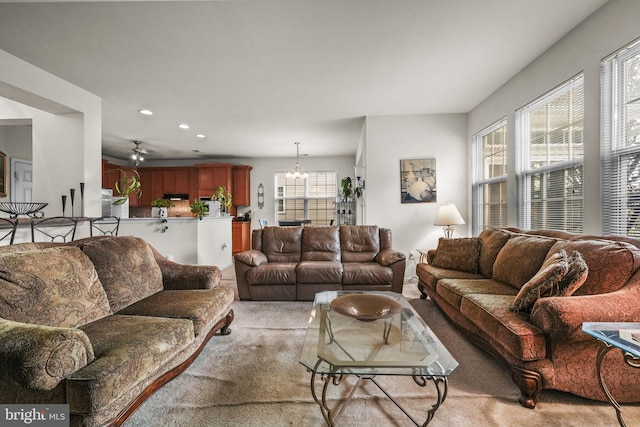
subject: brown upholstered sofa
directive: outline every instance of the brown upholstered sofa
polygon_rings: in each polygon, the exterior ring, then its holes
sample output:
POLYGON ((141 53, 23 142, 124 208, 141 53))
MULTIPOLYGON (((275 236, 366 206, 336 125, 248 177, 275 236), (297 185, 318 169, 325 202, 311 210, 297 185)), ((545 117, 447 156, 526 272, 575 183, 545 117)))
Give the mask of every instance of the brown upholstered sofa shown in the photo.
POLYGON ((368 290, 402 292, 406 260, 403 253, 393 250, 391 230, 376 226, 308 226, 304 227, 267 227, 252 232, 252 249, 235 255, 235 266, 239 297, 243 300, 313 300, 317 292, 328 290, 368 290))
POLYGON ((0 404, 69 404, 71 426, 120 425, 154 391, 183 371, 197 356, 210 337, 218 331, 227 335, 233 317, 232 304, 235 292, 229 287, 219 286, 221 274, 217 267, 183 265, 169 261, 142 240, 134 237, 95 237, 68 243, 29 243, 0 247, 0 404))
MULTIPOLYGON (((459 239, 448 244, 448 254, 440 254, 442 241, 438 250, 428 251, 428 263, 417 264, 418 288, 431 298, 444 314, 473 341, 488 351, 510 368, 513 380, 522 392, 520 402, 523 406, 534 408, 541 389, 555 389, 597 400, 606 400, 596 376, 596 355, 602 344, 581 331, 582 322, 640 322, 640 240, 622 237, 585 236, 550 230, 526 231, 515 229, 487 229, 476 238, 459 239), (570 296, 537 297, 530 310, 512 311, 514 301, 524 284, 536 282, 532 278, 539 276, 543 264, 563 251, 567 254, 579 253, 587 266, 586 281, 570 296)), ((617 400, 623 402, 640 402, 640 372, 626 365, 619 350, 608 353, 602 365, 605 382, 617 400)))

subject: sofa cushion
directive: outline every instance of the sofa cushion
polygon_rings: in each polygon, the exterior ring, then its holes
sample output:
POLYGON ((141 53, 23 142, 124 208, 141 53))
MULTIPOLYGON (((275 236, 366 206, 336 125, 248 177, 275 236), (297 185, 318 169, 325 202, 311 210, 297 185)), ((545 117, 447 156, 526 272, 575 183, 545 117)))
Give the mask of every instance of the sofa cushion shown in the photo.
POLYGON ((340 226, 340 238, 342 262, 347 263, 353 262, 360 263, 365 263, 374 262, 377 255, 380 251, 380 239, 378 226, 340 226))
POLYGON ((304 227, 302 236, 301 261, 340 261, 340 249, 339 228, 334 226, 328 227, 304 227))
POLYGON ((297 263, 293 262, 268 262, 248 270, 246 274, 247 282, 250 285, 287 285, 295 285, 297 281, 296 269, 297 263))
POLYGON ((505 282, 519 289, 536 274, 542 265, 550 249, 557 240, 544 237, 524 235, 513 235, 505 244, 498 254, 493 267, 493 274, 492 278, 505 282))
POLYGON ((352 262, 343 264, 343 274, 342 281, 343 285, 391 285, 393 278, 393 272, 390 267, 385 267, 375 262, 363 263, 355 263, 352 262))
POLYGON ((67 378, 67 396, 72 413, 93 413, 105 408, 127 391, 141 384, 147 385, 162 373, 175 366, 175 358, 194 341, 193 323, 185 319, 173 319, 139 316, 112 315, 81 327, 92 343, 96 359, 87 366, 67 378))
POLYGON ((460 238, 452 239, 440 238, 436 253, 432 263, 436 267, 474 273, 478 273, 478 263, 480 251, 480 238, 460 238))
POLYGON ((463 297, 468 294, 484 294, 509 295, 516 296, 517 290, 511 286, 501 282, 491 279, 442 279, 437 282, 436 288, 436 292, 450 304, 456 308, 459 309, 463 297))
POLYGON ((234 299, 233 289, 227 286, 219 286, 212 289, 180 290, 165 290, 152 295, 125 308, 117 313, 144 316, 187 319, 193 322, 195 336, 208 333, 215 323, 228 314, 230 306, 234 299))
POLYGON ((624 286, 640 265, 640 249, 626 242, 597 239, 577 239, 568 241, 559 241, 552 250, 558 250, 563 249, 570 253, 578 250, 588 267, 588 275, 583 285, 575 291, 573 295, 588 295, 612 292, 624 286))
POLYGON ((464 272, 456 270, 450 270, 432 266, 434 265, 423 263, 419 263, 416 267, 416 273, 420 281, 426 285, 430 289, 435 290, 437 282, 441 279, 483 279, 486 278, 479 274, 464 272))
POLYGON ((479 259, 479 271, 484 277, 491 278, 493 275, 493 268, 497 255, 512 235, 507 231, 495 228, 487 228, 480 233, 478 237, 481 239, 481 245, 479 259))
POLYGON ((336 261, 301 261, 296 268, 297 282, 300 284, 338 284, 342 283, 343 264, 336 261))
POLYGON ((107 297, 92 263, 77 247, 58 247, 12 253, 0 255, 0 317, 8 320, 57 327, 77 327, 111 314, 107 297))
POLYGON ((303 227, 266 227, 262 232, 262 251, 266 256, 269 262, 288 263, 300 261, 301 251, 301 242, 303 227))
POLYGON ((552 292, 552 290, 566 274, 568 270, 568 264, 566 252, 564 250, 560 250, 547 258, 537 273, 521 287, 510 307, 511 311, 525 311, 530 309, 538 298, 547 293, 552 292))
POLYGON ((127 236, 103 238, 90 241, 83 245, 83 251, 92 261, 107 295, 113 312, 118 312, 123 308, 147 297, 163 289, 162 280, 162 274, 151 249, 145 241, 139 238, 127 236))
POLYGON ((588 266, 578 251, 574 251, 571 255, 568 256, 568 268, 567 273, 558 284, 555 290, 552 291, 552 296, 569 296, 571 295, 584 284, 588 276, 588 266))
POLYGON ((524 313, 516 313, 508 309, 514 297, 507 295, 477 294, 467 294, 462 301, 460 311, 474 324, 481 325, 480 332, 487 341, 495 341, 514 356, 517 360, 528 361, 534 361, 546 358, 546 342, 544 332, 529 322, 529 316, 524 313))

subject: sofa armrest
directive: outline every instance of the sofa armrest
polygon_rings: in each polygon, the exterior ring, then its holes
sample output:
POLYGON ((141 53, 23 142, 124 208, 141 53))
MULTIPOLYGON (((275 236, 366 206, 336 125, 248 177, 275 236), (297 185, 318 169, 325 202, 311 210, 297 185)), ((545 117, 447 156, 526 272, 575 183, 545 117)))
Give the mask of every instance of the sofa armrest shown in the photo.
POLYGON ((543 330, 545 334, 555 340, 580 341, 592 338, 582 331, 582 322, 640 322, 640 306, 637 301, 640 296, 637 290, 632 290, 625 287, 615 292, 602 294, 577 296, 540 298, 534 305, 531 315, 531 323, 543 330))
POLYGON ((256 267, 264 263, 269 262, 266 256, 263 252, 256 250, 248 250, 246 251, 240 252, 235 255, 234 258, 236 261, 241 262, 249 266, 256 267))
POLYGON ((80 369, 92 362, 95 358, 92 346, 87 335, 81 329, 53 327, 16 322, 0 318, 0 363, 4 376, 23 387, 38 390, 52 390, 63 380, 80 369))
POLYGON ((396 251, 392 249, 383 249, 376 257, 376 262, 386 267, 387 267, 399 261, 405 260, 406 256, 402 252, 396 251))
POLYGON ((217 287, 220 283, 222 275, 220 269, 216 266, 183 264, 172 261, 165 257, 152 247, 155 259, 159 266, 162 274, 164 289, 169 290, 211 289, 217 287))

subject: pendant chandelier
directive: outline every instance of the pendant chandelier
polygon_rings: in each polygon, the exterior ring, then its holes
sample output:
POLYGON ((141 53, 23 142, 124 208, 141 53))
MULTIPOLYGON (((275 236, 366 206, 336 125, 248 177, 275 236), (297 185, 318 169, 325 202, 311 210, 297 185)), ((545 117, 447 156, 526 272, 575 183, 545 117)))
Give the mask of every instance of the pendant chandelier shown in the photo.
POLYGON ((141 154, 145 151, 139 148, 141 141, 133 141, 134 145, 135 143, 135 148, 133 148, 133 153, 131 157, 134 161, 135 166, 138 167, 143 160, 144 162, 144 158, 141 154))
POLYGON ((291 169, 285 174, 286 178, 305 179, 309 177, 309 175, 305 169, 300 167, 299 162, 299 147, 300 143, 295 141, 296 147, 296 162, 295 167, 292 171, 291 169))

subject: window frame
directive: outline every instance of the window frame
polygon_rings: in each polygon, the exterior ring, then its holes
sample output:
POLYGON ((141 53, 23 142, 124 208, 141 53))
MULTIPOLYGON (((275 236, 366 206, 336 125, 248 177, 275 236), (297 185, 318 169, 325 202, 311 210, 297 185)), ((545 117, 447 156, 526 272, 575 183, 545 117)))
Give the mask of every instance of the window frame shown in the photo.
MULTIPOLYGON (((508 121, 506 116, 472 136, 473 181, 472 188, 472 201, 473 205, 472 214, 472 230, 475 235, 479 234, 485 227, 484 208, 484 191, 485 187, 493 184, 504 182, 506 186, 508 175, 508 145, 506 139, 508 121), (504 174, 488 178, 484 178, 484 167, 483 138, 502 128, 505 128, 505 163, 504 174)), ((508 205, 505 201, 505 209, 508 209, 508 205)), ((501 226, 507 226, 506 222, 500 225, 501 226)))
MULTIPOLYGON (((533 177, 541 174, 543 180, 541 188, 545 188, 545 180, 549 180, 554 172, 567 171, 580 168, 579 176, 583 177, 584 151, 584 73, 581 72, 524 106, 516 110, 516 149, 517 169, 516 178, 518 186, 518 226, 523 229, 532 229, 532 198, 531 185, 533 177), (562 161, 553 162, 537 167, 531 167, 531 126, 530 113, 541 107, 549 104, 560 97, 570 92, 577 86, 582 86, 583 90, 582 107, 582 154, 562 161)), ((576 215, 562 218, 563 225, 562 230, 567 231, 582 232, 584 225, 581 213, 577 226, 572 226, 575 222, 576 215)), ((579 212, 584 212, 584 187, 581 183, 580 197, 574 199, 566 197, 566 191, 562 200, 569 204, 574 200, 582 200, 579 212)), ((552 198, 542 198, 541 201, 547 205, 552 202, 552 198)), ((543 214, 553 213, 553 208, 543 208, 543 214)), ((546 225, 546 219, 544 228, 551 228, 546 225)), ((548 147, 551 143, 544 144, 548 147)), ((571 125, 576 122, 572 120, 571 125)))
MULTIPOLYGON (((309 177, 305 178, 286 178, 286 172, 274 172, 274 185, 275 189, 274 196, 274 220, 276 224, 284 218, 279 218, 279 214, 287 214, 286 202, 303 200, 303 214, 304 218, 294 218, 299 220, 311 218, 309 212, 315 210, 309 207, 311 201, 318 200, 325 200, 327 205, 331 205, 331 209, 314 209, 318 212, 331 212, 330 218, 327 222, 327 226, 332 218, 335 222, 336 208, 335 204, 338 194, 338 171, 308 171, 309 177), (332 189, 329 195, 311 195, 317 192, 311 190, 312 186, 308 184, 314 180, 319 181, 318 175, 324 175, 324 180, 332 181, 336 184, 323 187, 332 189), (296 192, 288 192, 286 182, 289 181, 303 181, 303 196, 296 195, 296 192), (281 187, 283 193, 278 193, 281 187), (279 185, 282 181, 286 185, 279 185)), ((293 210, 294 214, 298 209, 293 210)), ((330 216, 324 215, 328 218, 330 216)))

